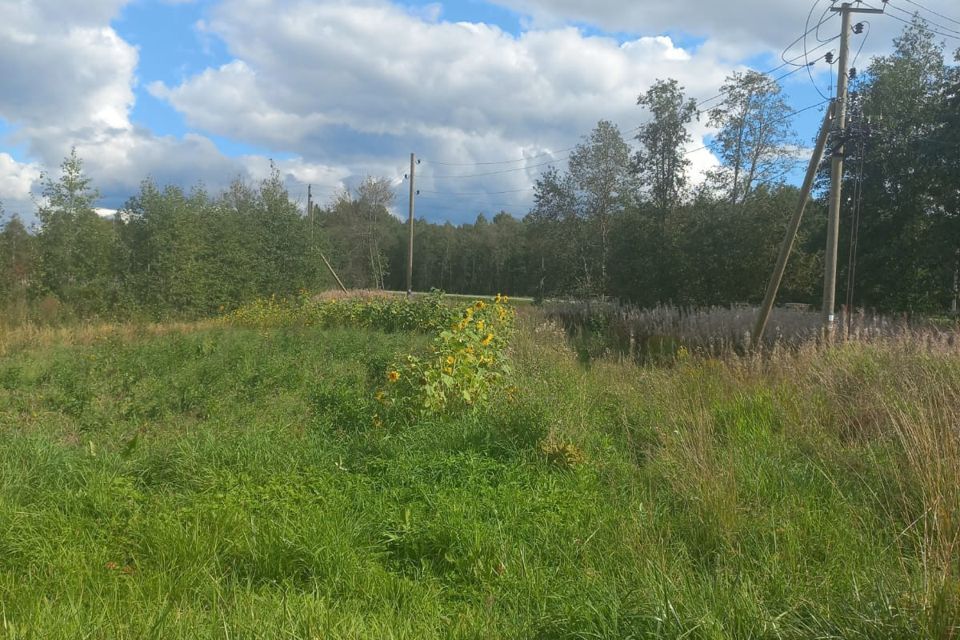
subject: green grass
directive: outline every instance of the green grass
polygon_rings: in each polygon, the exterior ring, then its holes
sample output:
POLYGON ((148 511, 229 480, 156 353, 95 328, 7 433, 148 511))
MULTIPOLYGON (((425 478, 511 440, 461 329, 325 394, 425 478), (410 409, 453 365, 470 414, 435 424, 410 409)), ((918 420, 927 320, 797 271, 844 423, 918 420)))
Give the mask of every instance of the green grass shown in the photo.
POLYGON ((513 348, 519 394, 472 413, 405 422, 384 413, 373 397, 387 364, 398 355, 425 349, 430 337, 351 330, 288 329, 258 331, 210 326, 164 334, 105 330, 95 337, 9 349, 0 363, 0 638, 947 638, 956 633, 956 513, 956 434, 948 428, 960 411, 960 359, 905 347, 855 347, 763 361, 690 361, 660 368, 579 361, 556 333, 528 319, 513 348), (567 466, 549 450, 559 444, 578 453, 567 466))

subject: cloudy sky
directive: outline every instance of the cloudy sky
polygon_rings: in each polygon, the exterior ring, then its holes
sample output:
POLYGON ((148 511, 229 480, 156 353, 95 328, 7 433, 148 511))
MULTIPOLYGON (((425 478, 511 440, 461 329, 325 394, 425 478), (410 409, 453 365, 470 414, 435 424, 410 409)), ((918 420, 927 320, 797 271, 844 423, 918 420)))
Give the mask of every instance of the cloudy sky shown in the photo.
MULTIPOLYGON (((102 208, 118 208, 148 175, 158 182, 218 189, 237 176, 257 181, 275 160, 295 199, 304 199, 308 182, 321 202, 368 175, 390 177, 402 194, 410 151, 418 153, 418 214, 429 219, 461 222, 502 208, 521 216, 531 203, 533 180, 551 162, 562 168, 568 150, 601 118, 615 122, 626 135, 646 118, 635 99, 657 78, 677 77, 694 99, 711 98, 732 69, 768 69, 781 64, 781 51, 829 9, 829 1, 763 0, 644 0, 452 0, 444 2, 349 0, 0 0, 0 198, 6 211, 31 219, 41 171, 55 169, 74 145, 103 195, 102 208)), ((870 16, 869 38, 854 36, 855 51, 863 45, 860 67, 869 55, 889 51, 891 39, 919 6, 907 0, 890 0, 887 16, 870 16)), ((821 62, 781 80, 794 109, 819 103, 831 84, 829 65, 821 62)), ((806 142, 822 115, 818 107, 797 115, 794 126, 806 142)), ((952 0, 924 0, 923 7, 950 16, 959 13, 952 0)), ((813 32, 805 40, 812 60, 837 47, 835 42, 821 46, 813 32)), ((710 139, 705 120, 693 127, 692 151, 710 139)), ((690 153, 698 171, 715 162, 708 150, 690 153)), ((821 41, 838 34, 839 18, 822 25, 821 41)), ((789 59, 803 56, 802 40, 786 52, 789 59)), ((960 26, 922 11, 928 17, 960 31, 960 26)), ((797 68, 788 65, 771 74, 776 77, 797 68)))

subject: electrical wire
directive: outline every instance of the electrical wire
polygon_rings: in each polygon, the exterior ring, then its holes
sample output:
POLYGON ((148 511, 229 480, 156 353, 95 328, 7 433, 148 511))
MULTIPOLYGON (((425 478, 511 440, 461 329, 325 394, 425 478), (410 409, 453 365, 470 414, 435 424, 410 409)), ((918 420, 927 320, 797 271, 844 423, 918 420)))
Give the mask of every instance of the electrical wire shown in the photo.
POLYGON ((870 34, 870 30, 871 26, 869 21, 861 21, 861 23, 865 25, 866 30, 861 41, 860 45, 856 53, 850 66, 855 68, 858 59, 862 52, 866 42, 870 34))
POLYGON ((557 161, 568 160, 570 153, 560 158, 556 158, 550 161, 516 168, 493 171, 473 174, 455 175, 434 175, 429 177, 432 179, 458 179, 479 177, 504 174, 519 171, 525 171, 530 169, 554 164, 557 161))
POLYGON ((954 28, 948 27, 933 21, 923 16, 917 11, 909 11, 888 2, 889 7, 903 14, 922 21, 928 25, 934 26, 940 29, 956 34, 954 37, 960 36, 960 31, 954 28))
MULTIPOLYGON (((931 21, 919 15, 919 13, 910 13, 893 5, 890 0, 886 0, 885 4, 890 7, 917 18, 923 21, 929 25, 937 26, 941 28, 950 29, 931 21)), ((953 39, 960 40, 960 36, 942 32, 927 26, 930 32, 944 37, 953 39)), ((912 21, 904 19, 890 13, 883 13, 888 17, 892 18, 906 24, 912 24, 912 21)), ((868 3, 864 2, 865 6, 876 9, 876 7, 874 7, 868 3)))
MULTIPOLYGON (((424 196, 450 198, 473 198, 487 196, 520 193, 526 193, 537 190, 535 186, 529 188, 501 191, 481 192, 446 192, 430 190, 419 190, 417 194, 424 194, 424 196)), ((827 99, 790 112, 781 117, 770 121, 769 124, 773 124, 779 122, 789 119, 799 114, 822 106, 831 100, 827 99)), ((696 148, 685 151, 683 155, 688 155, 700 151, 710 149, 710 145, 706 144, 696 148)))
MULTIPOLYGON (((814 48, 805 49, 804 53, 789 59, 785 58, 787 52, 800 41, 835 16, 835 13, 810 28, 808 19, 805 33, 785 47, 781 53, 781 64, 759 73, 763 75, 769 75, 789 65, 795 65, 799 70, 805 68, 809 70, 811 63, 809 55, 839 39, 839 35, 829 38, 814 48), (795 63, 802 58, 806 59, 803 65, 795 63)), ((432 165, 450 167, 461 167, 490 166, 523 163, 542 158, 550 157, 560 161, 565 158, 555 158, 557 155, 573 151, 577 145, 540 153, 531 156, 506 160, 471 162, 444 162, 420 157, 421 162, 432 165)), ((701 112, 703 105, 726 95, 722 92, 706 98, 694 101, 695 107, 701 112)), ((627 134, 639 130, 642 126, 638 126, 623 132, 627 134)), ((476 174, 462 177, 479 177, 485 174, 476 174)), ((813 59, 813 63, 821 60, 823 56, 813 59)), ((530 167, 525 166, 514 170, 524 170, 530 167)), ((786 74, 774 81, 784 78, 792 74, 786 74)), ((551 161, 537 166, 544 166, 553 162, 551 161)), ((825 100, 829 98, 820 93, 825 100)), ((814 7, 822 0, 817 0, 814 7)), ((496 175, 492 172, 485 175, 496 175)))
POLYGON ((955 24, 960 25, 960 20, 955 19, 938 12, 930 9, 919 3, 913 0, 904 0, 907 2, 921 9, 939 17, 955 24))
POLYGON ((848 256, 847 289, 846 293, 847 327, 848 334, 851 328, 852 312, 855 293, 858 245, 863 193, 863 183, 865 148, 865 139, 861 136, 858 147, 859 156, 851 218, 850 244, 848 256))
MULTIPOLYGON (((802 54, 788 61, 786 56, 790 49, 791 49, 812 32, 817 29, 825 22, 836 17, 836 14, 832 14, 824 20, 813 27, 811 27, 782 50, 780 56, 783 64, 770 71, 775 71, 784 66, 796 63, 792 62, 804 56, 802 54)), ((824 41, 821 45, 809 51, 811 52, 826 45, 830 41, 835 40, 839 35, 824 41)), ((800 67, 805 65, 794 65, 800 67)), ((807 24, 809 26, 809 16, 807 24)))
MULTIPOLYGON (((819 86, 814 79, 809 62, 809 53, 807 45, 807 36, 810 32, 810 21, 817 6, 819 6, 821 0, 814 0, 807 17, 804 34, 802 39, 805 65, 810 82, 821 97, 826 100, 831 99, 821 91, 819 86)), ((829 6, 832 7, 833 3, 832 1, 829 6)))

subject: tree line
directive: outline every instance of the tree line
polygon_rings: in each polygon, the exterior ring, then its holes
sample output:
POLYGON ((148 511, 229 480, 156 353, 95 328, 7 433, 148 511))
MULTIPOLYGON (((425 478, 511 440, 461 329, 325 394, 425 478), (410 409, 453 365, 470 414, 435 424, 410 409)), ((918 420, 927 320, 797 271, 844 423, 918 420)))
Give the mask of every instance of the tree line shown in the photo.
MULTIPOLYGON (((535 182, 533 207, 521 218, 504 211, 461 225, 416 220, 413 289, 483 294, 503 293, 539 297, 611 297, 645 306, 668 302, 692 306, 755 301, 761 297, 798 190, 787 181, 806 153, 791 126, 791 111, 777 82, 766 75, 748 70, 729 76, 712 108, 702 112, 675 79, 657 80, 636 102, 649 116, 630 141, 610 122, 602 121, 572 150, 566 168, 550 167, 535 182), (720 164, 694 185, 690 176, 690 124, 703 117, 716 132, 709 145, 720 164)), ((0 234, 0 299, 9 313, 47 306, 79 315, 207 315, 260 296, 330 288, 334 283, 320 255, 326 256, 348 287, 406 289, 407 226, 391 213, 394 194, 388 179, 372 178, 305 214, 291 198, 278 171, 254 186, 239 179, 220 194, 147 182, 111 219, 96 214, 98 195, 75 152, 65 159, 58 176, 44 176, 33 230, 16 217, 7 219, 0 234)), ((855 80, 847 130, 832 133, 829 149, 844 143, 847 155, 841 235, 840 301, 849 288, 854 305, 880 309, 940 313, 954 307, 960 275, 960 72, 924 25, 915 21, 895 40, 892 54, 873 59, 855 80)), ((816 304, 820 296, 825 226, 826 162, 818 179, 819 194, 807 212, 779 299, 816 304)))

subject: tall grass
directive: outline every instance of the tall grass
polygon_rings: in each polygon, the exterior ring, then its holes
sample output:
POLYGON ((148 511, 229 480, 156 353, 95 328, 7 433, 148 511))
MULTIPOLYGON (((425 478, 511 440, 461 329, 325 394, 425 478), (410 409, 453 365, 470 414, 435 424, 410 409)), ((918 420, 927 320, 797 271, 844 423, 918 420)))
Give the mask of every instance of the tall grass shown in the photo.
MULTIPOLYGON (((671 358, 680 347, 706 355, 745 354, 751 347, 751 336, 759 309, 749 306, 688 308, 666 305, 645 309, 613 302, 594 301, 590 302, 553 302, 545 305, 544 310, 548 317, 558 322, 573 336, 577 338, 582 348, 595 356, 607 351, 641 359, 671 358)), ((956 323, 936 322, 923 318, 911 318, 907 315, 891 316, 867 313, 861 310, 849 315, 841 314, 837 320, 838 338, 866 342, 896 338, 918 340, 950 346, 958 345, 956 323)), ((819 312, 795 308, 774 308, 762 343, 767 349, 794 348, 820 340, 822 321, 819 312)))
POLYGON ((954 638, 958 631, 957 536, 960 450, 960 360, 953 351, 905 340, 847 343, 829 351, 806 345, 759 358, 682 355, 661 366, 577 358, 561 325, 531 313, 523 316, 511 349, 517 391, 473 412, 410 418, 386 414, 374 396, 385 366, 402 354, 427 352, 429 338, 420 334, 309 327, 244 329, 219 325, 172 331, 106 331, 94 340, 80 334, 18 345, 0 359, 0 638, 827 638, 954 638))

